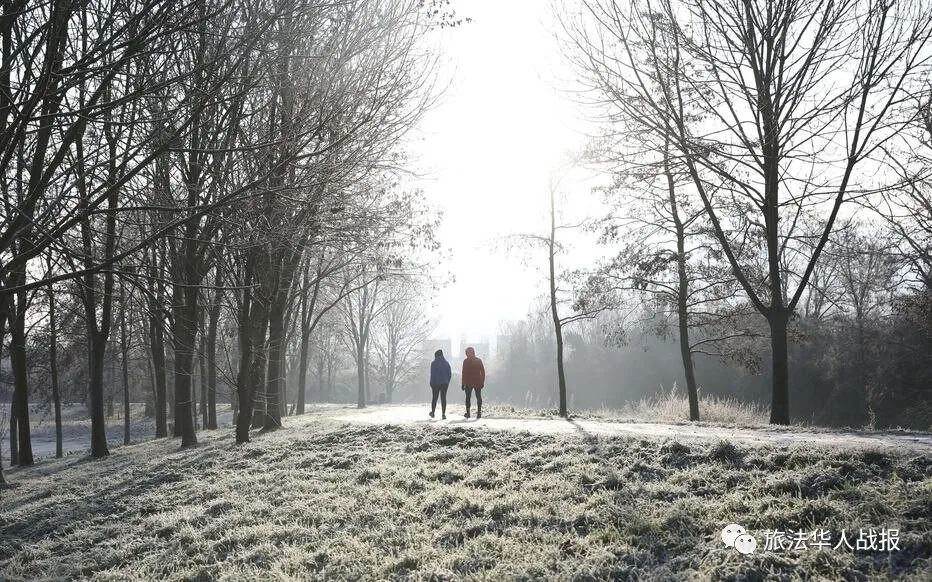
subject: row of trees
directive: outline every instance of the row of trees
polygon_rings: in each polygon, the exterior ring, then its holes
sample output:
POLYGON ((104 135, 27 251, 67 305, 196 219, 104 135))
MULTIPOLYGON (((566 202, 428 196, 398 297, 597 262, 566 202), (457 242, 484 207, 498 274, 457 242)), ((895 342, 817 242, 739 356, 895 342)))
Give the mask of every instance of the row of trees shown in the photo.
MULTIPOLYGON (((282 414, 303 414, 308 401, 357 401, 355 372, 352 387, 347 383, 347 369, 353 362, 354 345, 351 307, 357 303, 356 294, 371 297, 376 305, 367 342, 363 346, 364 403, 379 400, 391 401, 397 388, 405 386, 413 376, 422 345, 431 329, 421 288, 429 282, 396 271, 371 283, 360 285, 359 292, 345 292, 340 279, 331 282, 305 269, 291 309, 286 347, 282 414)), ((76 295, 65 289, 53 295, 43 293, 30 308, 45 319, 29 335, 27 354, 31 409, 56 422, 56 455, 62 456, 62 426, 80 419, 88 404, 84 312, 76 295)), ((155 430, 156 381, 146 327, 149 315, 144 301, 120 294, 117 299, 117 332, 110 339, 103 366, 105 413, 113 440, 113 431, 121 424, 125 444, 145 431, 155 430), (139 424, 131 428, 131 420, 139 424)), ((195 428, 212 429, 218 426, 218 404, 223 414, 236 410, 237 335, 230 301, 220 304, 216 330, 210 329, 211 319, 207 309, 199 324, 192 388, 192 410, 195 428), (214 363, 208 366, 208 354, 214 363)), ((172 427, 174 411, 173 374, 165 374, 168 426, 172 427)), ((0 401, 6 402, 10 394, 5 385, 12 384, 9 372, 0 373, 0 401)), ((170 342, 165 349, 166 368, 172 369, 173 354, 170 342)), ((7 434, 7 411, 4 407, 0 439, 3 443, 7 434)), ((255 421, 264 421, 264 409, 255 415, 255 421)), ((255 396, 264 400, 264 391, 255 396)), ((10 445, 17 449, 17 438, 10 445)))
POLYGON ((416 195, 405 192, 397 179, 406 162, 399 142, 435 98, 430 30, 457 23, 443 1, 400 0, 320 2, 313 0, 142 0, 130 2, 3 2, 0 80, 0 187, 4 203, 0 220, 0 308, 8 337, 13 391, 9 438, 14 462, 31 465, 29 339, 47 340, 51 390, 58 416, 61 383, 57 375, 59 347, 79 339, 60 337, 62 328, 83 338, 93 457, 108 455, 104 420, 106 355, 118 334, 126 407, 131 360, 144 360, 152 376, 156 437, 168 436, 168 400, 173 401, 174 432, 185 446, 195 445, 193 377, 205 384, 204 426, 215 428, 218 374, 226 373, 236 396, 237 442, 248 441, 250 426, 278 427, 283 411, 289 344, 299 346, 297 378, 306 377, 309 341, 324 315, 377 285, 394 286, 411 268, 401 257, 432 242, 430 221, 416 195), (81 311, 65 309, 73 297, 81 311))
MULTIPOLYGON (((561 13, 566 52, 584 82, 584 90, 605 131, 589 153, 617 177, 605 193, 617 212, 604 222, 604 241, 621 245, 617 257, 590 277, 575 305, 583 313, 617 308, 620 294, 641 296, 647 309, 678 337, 693 421, 699 418, 694 354, 723 353, 747 360, 760 353, 759 339, 769 342, 772 423, 790 422, 791 352, 800 330, 839 316, 853 321, 861 362, 868 360, 867 323, 872 317, 896 317, 900 305, 928 305, 932 289, 929 285, 930 217, 929 113, 932 96, 928 86, 932 8, 922 1, 850 0, 826 3, 815 0, 746 1, 645 0, 641 1, 587 0, 561 13)), ((864 363, 859 384, 871 383, 864 363)), ((833 335, 831 326, 819 324, 819 333, 833 335)), ((925 341, 913 346, 924 355, 925 341)))
MULTIPOLYGON (((813 282, 813 290, 790 323, 788 333, 792 418, 825 426, 909 427, 927 431, 932 413, 932 401, 927 394, 931 372, 932 332, 929 294, 909 290, 902 277, 907 274, 893 249, 891 234, 877 225, 845 220, 827 247, 813 282)), ((683 357, 678 306, 675 295, 676 261, 667 257, 649 279, 645 270, 653 263, 623 261, 626 255, 613 257, 594 272, 583 271, 575 295, 566 287, 562 296, 587 304, 593 315, 562 329, 567 401, 574 408, 619 407, 656 396, 659 389, 686 388, 689 379, 683 357)), ((773 377, 768 365, 769 339, 766 324, 736 296, 714 308, 690 306, 686 313, 690 326, 689 360, 696 384, 694 405, 701 413, 703 396, 767 402, 773 377)), ((501 398, 519 405, 558 408, 560 385, 554 354, 558 346, 548 308, 523 320, 504 325, 498 338, 494 374, 501 398)), ((561 313, 575 313, 560 301, 561 313)))

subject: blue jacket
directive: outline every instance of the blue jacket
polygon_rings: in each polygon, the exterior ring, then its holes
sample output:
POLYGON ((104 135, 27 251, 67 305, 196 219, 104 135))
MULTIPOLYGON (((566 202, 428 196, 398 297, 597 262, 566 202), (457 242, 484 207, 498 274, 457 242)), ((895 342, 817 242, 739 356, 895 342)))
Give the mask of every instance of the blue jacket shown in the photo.
POLYGON ((447 384, 451 381, 452 375, 450 364, 441 356, 437 356, 431 363, 430 374, 430 385, 432 386, 442 384, 447 384))

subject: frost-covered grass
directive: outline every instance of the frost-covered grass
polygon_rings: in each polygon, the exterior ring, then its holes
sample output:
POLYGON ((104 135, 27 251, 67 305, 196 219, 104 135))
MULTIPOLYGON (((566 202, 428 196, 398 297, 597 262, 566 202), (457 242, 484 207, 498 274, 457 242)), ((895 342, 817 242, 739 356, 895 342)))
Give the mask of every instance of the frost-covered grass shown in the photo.
MULTIPOLYGON (((767 408, 753 402, 746 402, 728 397, 718 397, 706 394, 700 394, 699 403, 700 420, 705 423, 754 427, 766 426, 769 422, 769 413, 767 408)), ((662 392, 652 398, 644 398, 632 404, 627 405, 621 412, 624 416, 641 419, 647 419, 654 422, 681 422, 689 420, 689 406, 687 396, 677 391, 675 384, 669 392, 662 392)))
POLYGON ((14 487, 0 491, 0 579, 94 578, 103 579, 259 578, 574 579, 686 578, 703 579, 932 579, 932 459, 924 456, 892 456, 863 450, 743 448, 724 443, 690 444, 659 440, 545 435, 477 430, 451 424, 394 426, 341 424, 322 414, 287 419, 284 430, 255 437, 249 445, 235 447, 229 430, 201 434, 197 449, 180 451, 175 440, 160 440, 118 448, 110 458, 97 461, 73 457, 6 472, 14 487), (721 544, 719 530, 732 521, 743 525, 763 543, 764 529, 825 529, 900 528, 900 551, 894 553, 801 550, 743 556, 721 544))
MULTIPOLYGON (((677 391, 675 386, 669 391, 662 390, 655 396, 642 398, 619 409, 597 409, 571 410, 572 417, 599 420, 635 422, 674 423, 684 423, 689 421, 689 404, 685 394, 677 391)), ((702 394, 699 403, 701 424, 719 426, 764 427, 769 425, 769 413, 766 407, 753 402, 745 402, 733 398, 702 394)), ((522 417, 532 416, 557 417, 559 412, 555 409, 523 409, 505 405, 486 405, 484 412, 487 416, 522 417)))

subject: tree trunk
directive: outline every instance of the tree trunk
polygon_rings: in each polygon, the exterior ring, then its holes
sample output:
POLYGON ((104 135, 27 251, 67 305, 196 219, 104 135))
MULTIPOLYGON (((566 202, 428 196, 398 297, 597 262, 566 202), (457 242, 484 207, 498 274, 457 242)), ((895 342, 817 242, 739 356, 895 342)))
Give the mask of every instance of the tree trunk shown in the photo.
POLYGON ((698 394, 698 389, 695 376, 694 365, 691 351, 684 290, 680 289, 680 295, 681 299, 678 303, 679 336, 680 351, 684 369, 689 407, 690 421, 700 421, 698 394))
POLYGON ((209 420, 209 416, 207 408, 207 402, 208 398, 207 393, 207 375, 206 352, 206 329, 202 328, 200 340, 200 350, 197 358, 199 367, 200 406, 201 424, 201 429, 207 429, 209 420))
MULTIPOLYGON (((149 319, 149 340, 154 372, 153 378, 155 391, 154 397, 155 403, 155 416, 156 438, 168 437, 167 423, 166 361, 161 317, 152 312, 149 319)), ((150 303, 150 312, 152 307, 150 303)))
POLYGON ((56 438, 56 457, 60 459, 63 455, 63 445, 61 409, 61 400, 58 371, 57 362, 57 349, 58 345, 57 336, 57 328, 56 305, 52 286, 48 286, 49 312, 49 326, 50 340, 49 349, 50 379, 55 418, 56 438))
POLYGON ((686 253, 685 244, 686 234, 684 225, 679 215, 679 209, 676 196, 675 181, 670 164, 670 138, 668 134, 665 138, 664 151, 664 169, 668 190, 668 196, 677 239, 677 275, 678 281, 677 298, 677 311, 680 349, 686 383, 690 420, 699 422, 699 412, 698 389, 696 381, 689 336, 688 305, 689 283, 686 265, 686 253))
POLYGON ((568 417, 568 413, 567 392, 564 365, 564 346, 562 330, 562 325, 558 323, 555 329, 557 368, 559 392, 559 415, 564 418, 568 417))
MULTIPOLYGON (((6 484, 3 472, 2 447, 2 438, 0 438, 0 485, 6 484)), ((3 325, 4 324, 0 323, 0 347, 2 347, 3 339, 3 325)), ((1 357, 0 361, 2 361, 1 357)))
POLYGON ((17 421, 18 415, 18 396, 14 387, 14 393, 11 401, 9 429, 10 441, 10 461, 12 467, 18 464, 19 457, 18 448, 18 425, 17 421))
POLYGON ((252 373, 251 366, 253 362, 253 347, 250 313, 251 302, 248 288, 244 293, 245 297, 239 309, 238 320, 238 328, 240 359, 237 375, 236 393, 237 397, 236 429, 236 444, 249 442, 249 431, 253 413, 252 408, 253 397, 250 377, 252 373))
POLYGON ((216 401, 217 371, 216 360, 217 336, 222 296, 222 292, 219 288, 222 280, 218 276, 216 283, 218 288, 215 293, 214 299, 208 314, 208 323, 206 341, 207 391, 207 411, 206 428, 212 430, 217 428, 216 401))
MULTIPOLYGON (((164 438, 168 436, 168 408, 167 367, 164 332, 165 315, 164 308, 166 304, 165 287, 161 280, 165 278, 165 259, 164 246, 156 244, 151 247, 151 252, 148 257, 148 271, 155 288, 148 296, 148 340, 153 370, 155 421, 155 438, 164 438)), ((167 155, 161 155, 156 161, 155 166, 153 190, 162 192, 165 197, 170 190, 167 168, 167 155)))
POLYGON ((267 364, 267 354, 266 339, 268 328, 268 308, 263 304, 259 304, 254 315, 253 328, 252 351, 253 357, 249 372, 250 391, 253 396, 250 407, 252 418, 252 428, 262 428, 265 415, 265 396, 262 392, 265 386, 265 376, 267 364))
POLYGON ((790 425, 789 401, 788 368, 787 321, 787 317, 781 313, 775 313, 767 317, 771 332, 773 385, 770 424, 790 425))
MULTIPOLYGON (((197 339, 197 287, 189 285, 183 286, 179 285, 175 287, 173 310, 174 366, 175 419, 176 431, 182 437, 181 448, 194 447, 197 443, 194 425, 192 403, 194 397, 192 383, 194 368, 195 343, 197 339)), ((186 270, 194 269, 194 265, 186 264, 182 268, 186 270)), ((190 275, 186 280, 191 281, 190 275)))
POLYGON ((241 342, 240 366, 237 376, 237 399, 238 409, 236 417, 236 443, 239 444, 249 442, 249 431, 253 413, 252 408, 252 392, 249 380, 252 357, 251 350, 241 342))
MULTIPOLYGON (((310 298, 308 298, 310 269, 308 265, 304 270, 303 274, 301 300, 300 304, 301 332, 300 359, 299 363, 298 376, 297 414, 304 414, 306 397, 310 337, 315 325, 314 314, 317 302, 322 275, 319 266, 318 268, 313 287, 313 291, 310 298)), ((323 263, 323 257, 319 261, 323 263)), ((318 396, 322 396, 322 390, 318 396)))
POLYGON ((369 347, 367 341, 364 356, 364 363, 363 368, 364 372, 365 392, 365 397, 367 402, 373 402, 373 397, 371 391, 370 373, 371 369, 369 347))
POLYGON ((198 382, 199 374, 197 373, 198 365, 197 349, 195 353, 192 358, 192 373, 190 391, 191 389, 191 405, 190 409, 193 428, 196 434, 199 427, 198 424, 198 403, 199 397, 198 382))
MULTIPOLYGON (((169 412, 169 424, 171 428, 171 437, 181 437, 180 427, 176 418, 176 396, 174 384, 174 376, 168 373, 169 367, 174 371, 174 354, 172 350, 166 358, 166 392, 168 403, 167 407, 169 412)), ((174 341, 173 333, 168 335, 172 336, 170 341, 174 341)))
MULTIPOLYGON (((16 461, 19 466, 31 466, 34 462, 31 440, 31 430, 29 414, 28 371, 26 359, 25 310, 25 294, 19 294, 16 302, 16 306, 9 321, 11 333, 10 357, 14 383, 15 412, 13 413, 16 423, 18 454, 16 461)), ((11 436, 14 429, 11 423, 11 436)))
MULTIPOLYGON (((2 347, 4 342, 5 322, 3 317, 7 309, 8 301, 0 300, 0 352, 2 352, 2 347)), ((2 438, 0 438, 0 485, 6 484, 3 472, 2 447, 2 438)), ((12 406, 11 407, 11 418, 13 417, 12 406)), ((11 430, 11 444, 13 435, 11 430)), ((0 355, 0 361, 2 361, 2 355, 0 355)), ((11 467, 13 464, 11 461, 11 467)))
POLYGON ((358 393, 357 408, 362 409, 366 407, 365 366, 365 356, 363 344, 361 340, 357 346, 357 355, 356 359, 357 367, 358 393))
POLYGON ((265 419, 263 423, 263 430, 274 430, 281 427, 281 400, 283 396, 283 364, 285 345, 285 318, 284 307, 280 301, 275 301, 270 310, 266 392, 267 398, 265 419))
MULTIPOLYGON (((15 403, 15 392, 11 397, 9 418, 10 418, 9 428, 11 460, 10 462, 11 466, 15 466, 18 456, 17 435, 15 403)), ((4 340, 4 333, 6 329, 6 316, 9 303, 9 298, 0 298, 0 362, 2 362, 2 351, 4 340)), ((0 451, 0 468, 2 468, 2 451, 0 451)), ((2 445, 2 439, 0 439, 0 445, 2 445)), ((2 431, 0 431, 0 436, 2 436, 2 431)))
POLYGON ((559 415, 564 418, 568 417, 567 392, 564 365, 564 350, 562 328, 562 322, 558 312, 557 299, 555 262, 555 243, 556 229, 555 206, 555 192, 551 188, 550 197, 550 213, 551 225, 548 249, 549 279, 549 287, 552 319, 554 327, 556 346, 556 358, 558 381, 559 409, 559 415))
POLYGON ((265 392, 267 388, 265 380, 268 363, 268 354, 266 342, 265 330, 264 328, 262 338, 262 343, 254 346, 254 360, 252 366, 251 380, 253 399, 252 411, 253 415, 251 428, 261 429, 264 425, 268 396, 265 392))
MULTIPOLYGON (((17 409, 18 401, 18 395, 14 387, 14 391, 11 397, 10 407, 9 426, 10 462, 11 466, 17 465, 18 461, 18 430, 17 421, 18 413, 17 409)), ((4 326, 3 322, 0 322, 0 330, 4 326)), ((0 343, 0 349, 2 349, 2 343, 0 343)), ((2 298, 0 301, 4 301, 2 298)))
POLYGON ((107 407, 107 418, 112 418, 115 416, 114 407, 114 397, 113 388, 114 390, 115 381, 114 358, 108 358, 110 359, 104 358, 109 364, 109 373, 104 384, 109 387, 106 391, 107 407))
POLYGON ((124 445, 130 444, 131 438, 131 420, 129 379, 128 366, 128 353, 129 349, 127 336, 126 321, 126 312, 128 307, 125 302, 125 296, 122 283, 120 286, 120 305, 121 309, 120 324, 120 343, 122 358, 123 403, 124 405, 124 445))
POLYGON ((95 458, 100 458, 109 455, 105 426, 103 381, 107 340, 105 335, 88 330, 88 364, 91 429, 91 455, 95 458))
POLYGON ((786 309, 780 261, 780 251, 779 230, 780 208, 779 192, 780 186, 780 131, 774 118, 770 94, 766 91, 761 93, 763 115, 762 119, 765 136, 761 144, 761 151, 763 160, 764 196, 763 211, 764 215, 770 294, 770 309, 766 314, 771 331, 773 387, 770 423, 787 425, 790 421, 787 328, 790 313, 786 309))
POLYGON ((305 413, 305 405, 307 381, 309 350, 309 336, 302 332, 300 351, 300 357, 298 371, 298 391, 296 405, 296 414, 301 415, 305 413))
POLYGON ((684 369, 689 407, 689 411, 690 421, 700 421, 698 392, 690 344, 686 302, 684 290, 681 288, 679 296, 682 298, 678 301, 679 340, 681 357, 684 369))
MULTIPOLYGON (((2 315, 5 311, 5 306, 0 306, 0 350, 2 350, 3 340, 3 333, 5 330, 5 324, 4 326, 2 315)), ((2 444, 2 438, 0 438, 0 484, 5 484, 6 482, 3 475, 2 444)), ((11 409, 11 419, 13 417, 11 409)), ((11 433, 11 443, 12 441, 12 431, 11 433)), ((2 357, 0 357, 0 361, 2 361, 2 357)), ((11 461, 11 466, 13 464, 11 461)))
POLYGON ((300 252, 283 252, 280 261, 278 284, 273 302, 270 309, 269 374, 269 391, 271 399, 269 405, 275 407, 275 412, 266 416, 265 429, 273 429, 281 427, 281 417, 286 413, 287 395, 287 352, 289 333, 289 311, 292 304, 291 295, 295 272, 300 262, 300 252))

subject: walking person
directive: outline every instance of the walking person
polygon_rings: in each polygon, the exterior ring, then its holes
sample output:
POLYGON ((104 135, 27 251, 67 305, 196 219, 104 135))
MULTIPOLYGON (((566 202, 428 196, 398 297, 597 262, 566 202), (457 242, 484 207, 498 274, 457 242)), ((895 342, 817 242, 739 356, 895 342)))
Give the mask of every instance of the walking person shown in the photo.
POLYGON ((477 410, 476 419, 481 418, 482 400, 481 391, 484 386, 485 372, 481 359, 476 356, 474 348, 468 347, 465 352, 467 358, 463 361, 462 372, 462 388, 466 394, 466 409, 465 418, 470 418, 471 398, 473 390, 475 391, 477 406, 477 410))
POLYGON ((439 395, 441 403, 442 419, 446 419, 446 399, 447 391, 452 375, 451 366, 444 357, 442 350, 438 349, 434 355, 435 357, 431 364, 430 371, 430 384, 432 391, 432 397, 431 410, 429 414, 431 418, 435 417, 436 404, 439 395))

